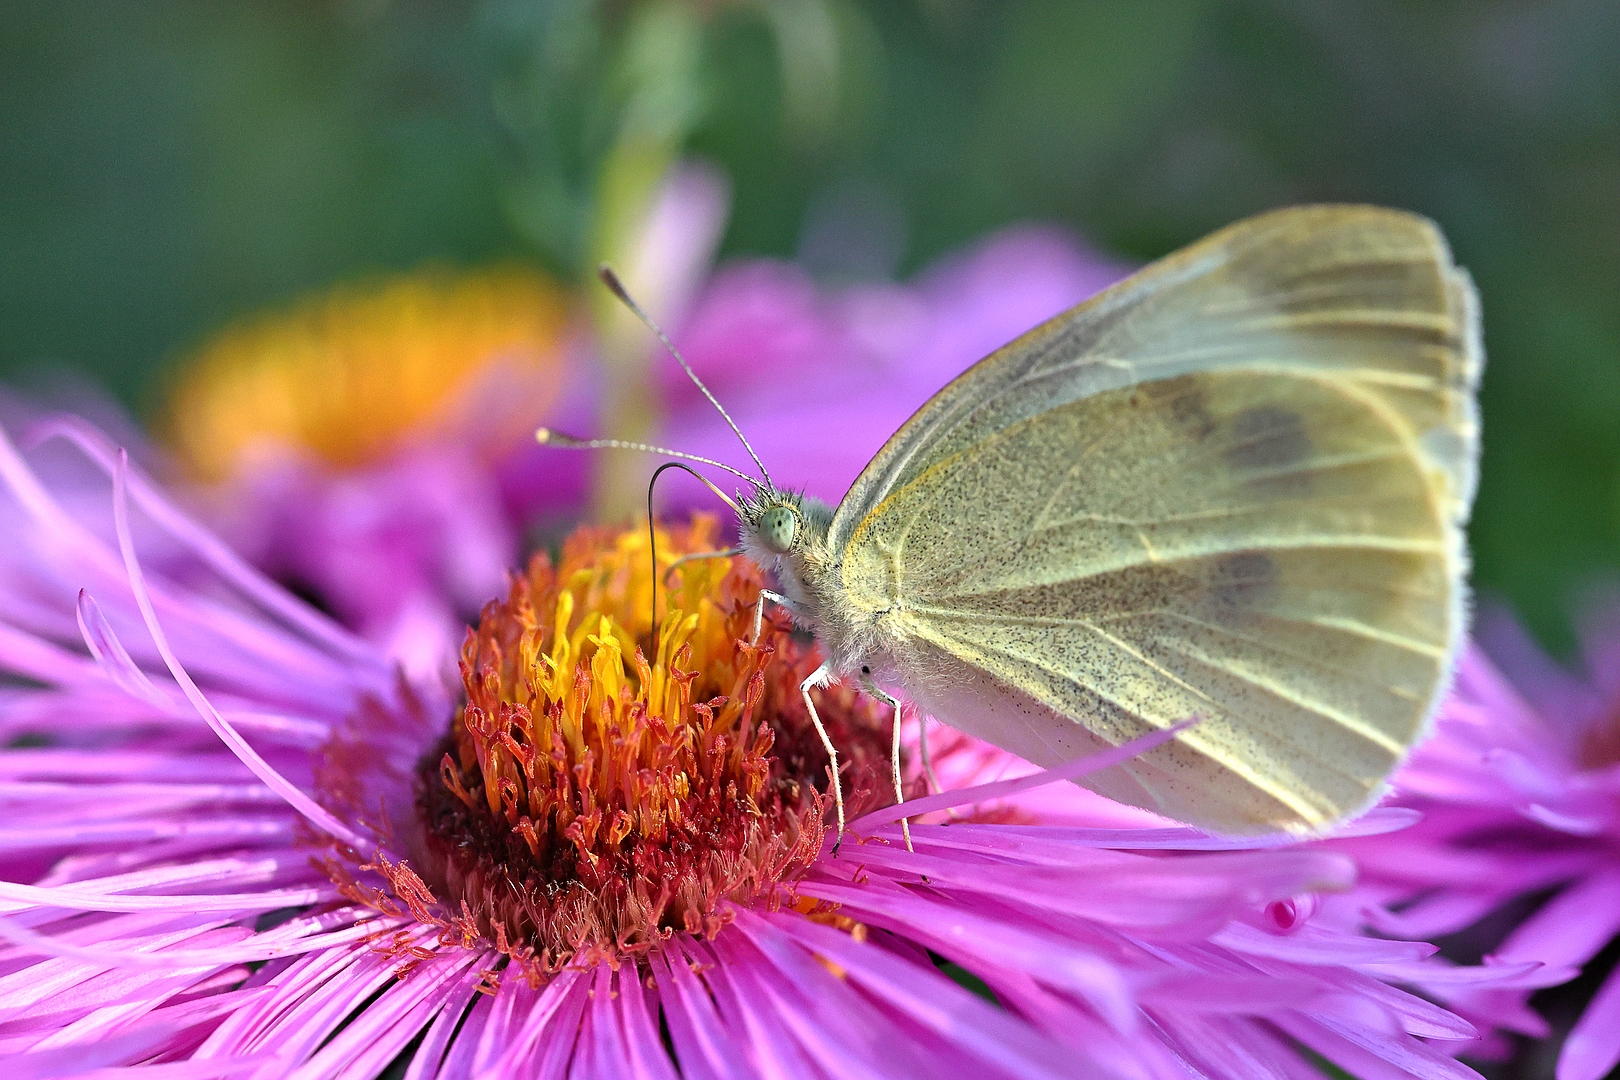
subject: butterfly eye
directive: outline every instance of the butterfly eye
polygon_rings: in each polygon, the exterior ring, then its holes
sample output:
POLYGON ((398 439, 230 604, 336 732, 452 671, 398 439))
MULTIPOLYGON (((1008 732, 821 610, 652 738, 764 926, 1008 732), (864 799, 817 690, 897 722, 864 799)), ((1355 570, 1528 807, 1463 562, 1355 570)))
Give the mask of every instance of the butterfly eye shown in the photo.
POLYGON ((791 508, 784 506, 777 506, 765 512, 760 518, 758 528, 760 537, 766 547, 775 553, 784 554, 791 550, 795 539, 797 518, 791 508))

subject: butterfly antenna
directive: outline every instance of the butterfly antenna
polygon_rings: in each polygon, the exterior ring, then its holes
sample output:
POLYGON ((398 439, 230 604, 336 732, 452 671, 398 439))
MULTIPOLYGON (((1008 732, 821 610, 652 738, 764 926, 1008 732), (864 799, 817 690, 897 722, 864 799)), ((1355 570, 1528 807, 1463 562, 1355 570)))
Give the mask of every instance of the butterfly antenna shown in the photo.
POLYGON ((713 493, 739 513, 738 505, 709 480, 682 462, 672 461, 660 465, 649 480, 647 499, 647 510, 650 550, 652 561, 652 613, 651 618, 653 663, 657 664, 660 633, 660 625, 657 614, 658 568, 656 553, 656 535, 653 508, 653 494, 656 483, 660 475, 670 469, 679 469, 693 475, 713 493))
MULTIPOLYGON (((559 432, 542 426, 535 433, 536 440, 542 445, 572 449, 625 449, 641 451, 692 461, 720 469, 748 482, 757 489, 764 490, 765 486, 761 481, 737 469, 716 460, 645 443, 615 439, 585 439, 559 432)), ((736 503, 700 474, 692 472, 735 511, 741 513, 736 503)))
POLYGON ((734 421, 661 329, 629 294, 615 272, 605 263, 598 268, 599 279, 656 335, 673 358, 678 362, 690 379, 716 409, 741 442, 759 470, 766 489, 775 490, 762 461, 734 421))

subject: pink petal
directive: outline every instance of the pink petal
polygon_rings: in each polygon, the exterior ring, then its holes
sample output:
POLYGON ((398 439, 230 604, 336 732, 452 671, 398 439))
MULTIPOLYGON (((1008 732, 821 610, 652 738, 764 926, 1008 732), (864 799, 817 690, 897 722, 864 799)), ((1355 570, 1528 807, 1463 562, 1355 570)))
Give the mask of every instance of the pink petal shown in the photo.
POLYGON ((127 466, 127 456, 116 450, 101 433, 75 416, 59 416, 36 427, 36 438, 58 436, 68 439, 101 467, 111 477, 118 473, 117 455, 123 455, 129 492, 143 511, 228 582, 258 604, 351 661, 374 666, 380 662, 376 650, 271 581, 213 535, 174 508, 139 468, 127 466))
POLYGON ((676 938, 671 943, 685 952, 689 959, 703 967, 702 980, 709 988, 722 1015, 728 1017, 748 1048, 757 1073, 762 1077, 789 1080, 816 1075, 797 1043, 782 1026, 761 1011, 761 1003, 751 994, 745 993, 736 984, 734 966, 715 956, 709 944, 676 938))
POLYGON ((494 998, 488 995, 477 994, 463 1024, 450 1043, 438 1075, 453 1080, 476 1075, 474 1067, 479 1051, 484 1045, 484 1033, 494 1009, 494 998))
POLYGON ((117 685, 132 696, 148 702, 165 714, 172 708, 169 699, 159 691, 146 674, 137 667, 87 590, 80 589, 77 610, 78 622, 85 642, 91 654, 117 685))
POLYGON ((870 945, 859 945, 844 934, 800 918, 777 914, 769 919, 845 970, 854 982, 958 1045, 960 1052, 1013 1075, 1058 1077, 1068 1074, 1076 1063, 1014 1021, 937 974, 920 972, 911 966, 888 958, 870 945))
POLYGON ((300 1080, 379 1075, 410 1043, 444 1005, 454 987, 478 980, 476 972, 469 974, 468 969, 483 958, 471 950, 449 949, 417 966, 408 976, 396 981, 375 998, 365 999, 365 1008, 298 1068, 300 1080))
POLYGON ((933 1063, 914 1041, 875 1014, 870 1005, 843 980, 836 978, 788 935, 751 912, 738 911, 736 928, 757 952, 750 957, 740 945, 731 948, 729 958, 741 981, 773 1003, 775 1013, 810 1055, 832 1075, 855 1078, 872 1075, 916 1075, 933 1063))
POLYGON ((683 1075, 696 1080, 746 1080, 750 1066, 746 1060, 746 1047, 739 1053, 707 990, 699 983, 684 955, 674 950, 654 951, 649 960, 659 990, 665 1018, 683 1075))
POLYGON ((804 892, 845 904, 865 921, 914 939, 971 970, 980 971, 984 962, 1029 973, 1045 983, 1078 994, 1098 1011, 1117 1031, 1127 1034, 1135 1031, 1139 1022, 1137 1005, 1119 970, 1058 936, 1027 932, 1011 920, 976 915, 964 906, 930 902, 922 896, 900 888, 841 887, 819 882, 805 884, 804 892))
POLYGON ((1556 1080, 1601 1080, 1620 1062, 1620 970, 1607 977, 1564 1042, 1559 1055, 1556 1070, 1556 1080))
MULTIPOLYGON (((479 997, 478 988, 481 978, 463 975, 442 998, 422 1043, 413 1056, 403 1080, 437 1080, 442 1076, 455 1076, 444 1070, 453 1040, 474 998, 479 997)), ((487 953, 474 960, 475 966, 488 967, 496 958, 487 953)))
POLYGON ((652 1080, 678 1080, 654 1019, 659 995, 644 986, 635 970, 622 967, 617 976, 619 1012, 629 1060, 634 1075, 652 1080))
POLYGON ((939 794, 873 811, 851 823, 850 831, 870 830, 906 817, 1004 798, 1060 781, 1068 780, 1106 769, 1147 752, 1173 739, 1197 721, 1195 716, 1162 730, 1151 732, 1111 749, 1087 756, 1032 775, 939 794))
POLYGON ((1516 929, 1494 953, 1499 961, 1538 960, 1551 965, 1580 965, 1589 960, 1620 932, 1620 866, 1590 875, 1559 892, 1516 929))
POLYGON ((369 852, 374 846, 369 840, 360 836, 284 778, 225 721, 176 658, 158 621, 134 549, 129 525, 126 496, 127 455, 120 450, 115 469, 114 508, 116 530, 131 588, 151 636, 169 671, 198 712, 233 753, 269 787, 280 794, 291 806, 317 827, 360 852, 369 852))

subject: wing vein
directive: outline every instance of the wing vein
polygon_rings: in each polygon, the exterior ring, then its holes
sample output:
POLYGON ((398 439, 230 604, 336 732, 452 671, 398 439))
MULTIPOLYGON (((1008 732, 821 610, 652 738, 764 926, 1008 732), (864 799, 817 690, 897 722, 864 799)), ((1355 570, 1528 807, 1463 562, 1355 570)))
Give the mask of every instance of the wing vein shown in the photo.
MULTIPOLYGON (((1301 799, 1297 793, 1264 776, 1231 753, 1219 749, 1207 738, 1201 736, 1197 725, 1177 735, 1176 740, 1222 766, 1255 788, 1294 810, 1305 820, 1319 822, 1323 819, 1322 810, 1301 799)), ((1098 697, 1145 724, 1161 730, 1180 719, 1165 717, 1158 724, 1142 711, 1140 707, 1120 699, 1074 673, 1057 668, 1038 656, 1030 656, 997 647, 996 651, 1083 687, 1098 697)), ((1092 624, 1081 623, 1086 629, 1148 666, 1195 698, 1204 701, 1214 713, 1226 718, 1228 713, 1204 693, 1119 639, 1092 624)), ((1049 706, 1061 709, 1062 703, 1050 701, 1036 691, 1027 691, 1049 706)))
MULTIPOLYGON (((1180 641, 1160 639, 1157 644, 1178 653, 1207 667, 1242 680, 1245 684, 1278 700, 1324 718, 1395 756, 1401 755, 1402 746, 1386 734, 1318 700, 1305 698, 1276 683, 1256 679, 1230 663, 1180 641)), ((1333 763, 1301 746, 1297 741, 1290 739, 1289 744, 1329 768, 1334 768, 1333 763)))
MULTIPOLYGON (((1173 618, 1204 630, 1222 635, 1291 659, 1303 661, 1374 687, 1387 690, 1396 695, 1416 702, 1420 700, 1415 695, 1349 668, 1305 656, 1268 641, 1170 609, 1159 610, 1118 617, 1122 619, 1158 615, 1173 618)), ((1266 613, 1264 617, 1283 622, 1316 626, 1321 624, 1316 621, 1266 613)), ((1410 650, 1425 656, 1444 657, 1444 652, 1426 645, 1410 650)), ((1368 633, 1360 636, 1386 643, 1386 635, 1368 633)), ((1341 630, 1341 625, 1330 629, 1341 630)))

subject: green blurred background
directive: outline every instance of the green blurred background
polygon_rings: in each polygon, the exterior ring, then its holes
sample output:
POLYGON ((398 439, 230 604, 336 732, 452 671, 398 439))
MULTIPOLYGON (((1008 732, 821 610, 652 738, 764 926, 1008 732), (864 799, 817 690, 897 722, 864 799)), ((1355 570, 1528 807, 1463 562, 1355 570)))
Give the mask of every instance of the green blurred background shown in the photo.
POLYGON ((1582 584, 1620 567, 1620 4, 1607 0, 1250 2, 999 3, 950 0, 633 3, 542 2, 114 3, 7 3, 0 47, 0 379, 23 381, 69 367, 99 380, 134 408, 149 408, 162 367, 231 317, 358 274, 518 255, 580 280, 613 193, 634 189, 680 152, 701 153, 730 172, 735 206, 723 253, 797 256, 807 218, 856 197, 893 239, 854 266, 821 265, 827 274, 904 275, 985 231, 1019 220, 1054 220, 1118 255, 1147 260, 1260 208, 1311 200, 1363 200, 1416 209, 1439 220, 1483 291, 1487 342, 1486 467, 1473 534, 1478 589, 1510 600, 1555 648, 1569 647, 1568 611, 1582 584))

